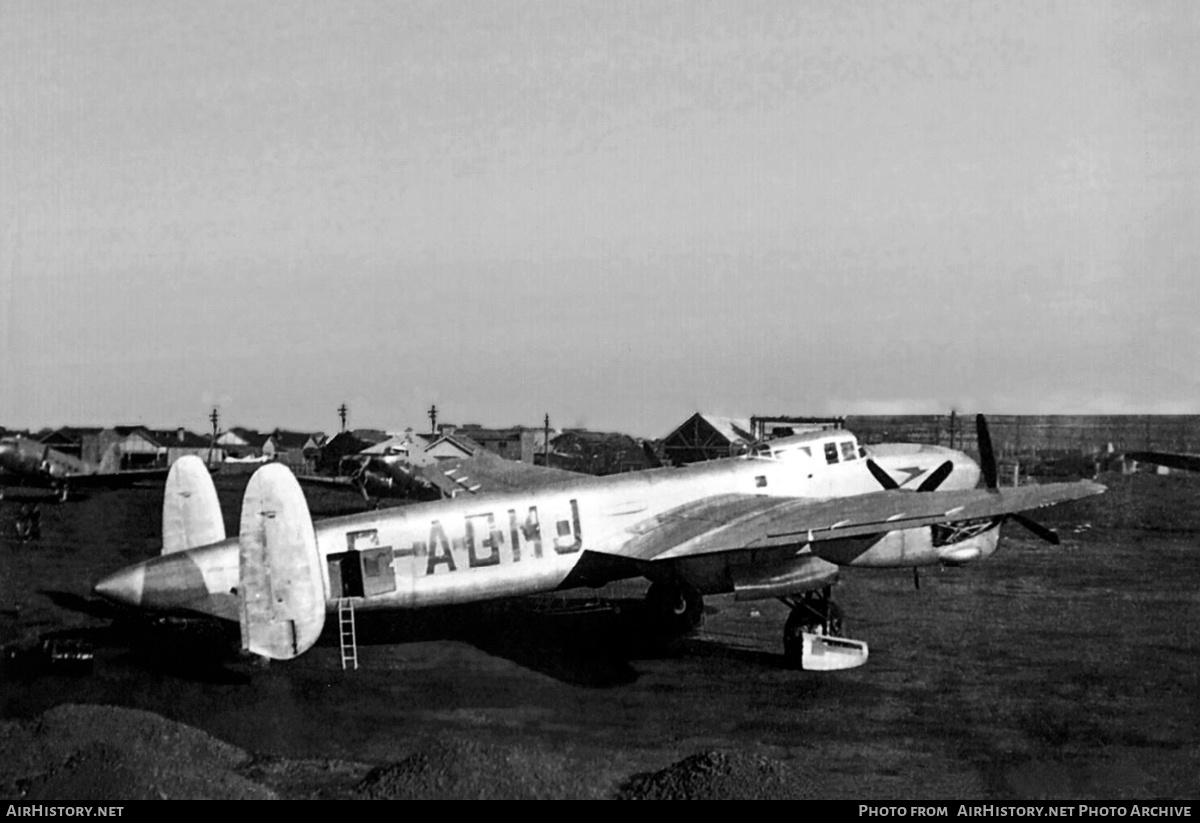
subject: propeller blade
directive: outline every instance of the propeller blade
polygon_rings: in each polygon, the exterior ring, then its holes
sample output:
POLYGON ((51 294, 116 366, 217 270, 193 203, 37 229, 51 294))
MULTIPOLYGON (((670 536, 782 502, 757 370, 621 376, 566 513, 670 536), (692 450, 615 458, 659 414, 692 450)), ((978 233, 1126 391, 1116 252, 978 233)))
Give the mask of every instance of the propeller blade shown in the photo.
POLYGON ((867 467, 870 472, 885 490, 892 490, 899 489, 899 484, 883 469, 872 459, 868 458, 867 463, 867 467))
POLYGON ((1059 545, 1061 542, 1059 535, 1051 529, 1021 514, 1011 514, 1010 517, 1038 537, 1054 545, 1059 545))
POLYGON ((953 472, 954 465, 952 461, 947 460, 935 469, 917 488, 916 492, 928 492, 935 491, 949 476, 953 472))
POLYGON ((981 468, 986 488, 994 490, 998 488, 998 471, 991 438, 987 423, 983 414, 978 414, 976 418, 977 439, 980 456, 981 468))

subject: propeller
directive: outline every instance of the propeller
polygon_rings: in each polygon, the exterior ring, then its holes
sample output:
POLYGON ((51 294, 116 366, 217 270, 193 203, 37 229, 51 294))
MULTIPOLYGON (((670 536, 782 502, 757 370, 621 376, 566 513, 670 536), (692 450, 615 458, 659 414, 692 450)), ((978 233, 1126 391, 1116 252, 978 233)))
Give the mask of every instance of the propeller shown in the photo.
POLYGON ((917 488, 916 492, 931 492, 936 490, 950 475, 953 471, 954 467, 953 461, 947 460, 934 469, 917 488))
POLYGON ((983 414, 977 414, 976 421, 977 442, 980 455, 981 470, 986 488, 993 491, 998 489, 998 471, 992 442, 986 418, 983 414))
MULTIPOLYGON (((952 461, 947 460, 934 469, 917 488, 916 492, 929 492, 934 491, 953 473, 954 465, 952 461)), ((901 487, 892 476, 872 459, 867 458, 867 468, 880 485, 886 490, 897 490, 901 487)))
MULTIPOLYGON (((981 469, 985 486, 990 491, 998 492, 998 469, 990 433, 984 414, 977 414, 976 419, 976 427, 981 469)), ((1011 513, 1002 518, 1015 521, 1039 538, 1053 545, 1059 545, 1061 540, 1058 534, 1049 528, 1020 513, 1011 513)))
POLYGON ((895 490, 899 489, 899 484, 882 468, 872 459, 868 457, 867 462, 867 467, 870 472, 885 490, 895 490))

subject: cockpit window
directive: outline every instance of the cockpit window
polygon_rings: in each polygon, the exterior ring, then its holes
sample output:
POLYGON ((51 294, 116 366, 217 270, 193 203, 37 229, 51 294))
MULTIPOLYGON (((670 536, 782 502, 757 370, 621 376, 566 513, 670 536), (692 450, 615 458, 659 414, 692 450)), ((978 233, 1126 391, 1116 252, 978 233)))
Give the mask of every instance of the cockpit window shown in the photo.
POLYGON ((825 444, 824 448, 825 452, 825 458, 830 465, 838 462, 838 454, 837 443, 830 442, 825 444))
POLYGON ((847 461, 856 459, 856 453, 853 441, 847 441, 840 443, 842 459, 843 461, 847 461))

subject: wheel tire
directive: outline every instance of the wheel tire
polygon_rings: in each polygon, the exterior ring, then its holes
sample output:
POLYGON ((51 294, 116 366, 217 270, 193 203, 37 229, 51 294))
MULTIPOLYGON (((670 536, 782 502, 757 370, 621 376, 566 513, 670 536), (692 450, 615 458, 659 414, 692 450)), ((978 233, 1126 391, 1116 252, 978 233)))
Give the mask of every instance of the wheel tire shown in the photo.
MULTIPOLYGON (((785 624, 784 633, 784 651, 785 657, 800 664, 803 652, 803 633, 822 634, 824 629, 823 622, 807 609, 802 607, 792 610, 785 624)), ((830 602, 828 607, 829 611, 829 627, 828 636, 838 637, 842 635, 843 627, 843 613, 838 603, 830 602)))
POLYGON ((659 582, 651 585, 646 597, 646 603, 651 614, 664 629, 675 634, 683 634, 693 629, 699 624, 703 611, 703 597, 694 587, 684 583, 667 583, 659 582))

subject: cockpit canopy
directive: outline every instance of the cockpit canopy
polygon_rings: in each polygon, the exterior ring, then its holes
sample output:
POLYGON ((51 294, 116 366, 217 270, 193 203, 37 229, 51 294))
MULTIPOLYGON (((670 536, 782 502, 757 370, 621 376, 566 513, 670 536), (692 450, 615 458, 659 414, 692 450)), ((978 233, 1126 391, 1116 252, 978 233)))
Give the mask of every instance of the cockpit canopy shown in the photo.
POLYGON ((859 446, 854 435, 848 431, 836 430, 806 433, 757 443, 753 445, 749 453, 750 458, 793 462, 815 460, 828 464, 855 461, 866 457, 866 451, 859 446))

